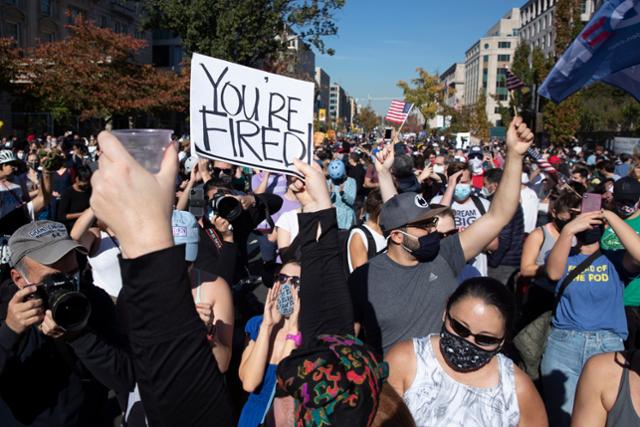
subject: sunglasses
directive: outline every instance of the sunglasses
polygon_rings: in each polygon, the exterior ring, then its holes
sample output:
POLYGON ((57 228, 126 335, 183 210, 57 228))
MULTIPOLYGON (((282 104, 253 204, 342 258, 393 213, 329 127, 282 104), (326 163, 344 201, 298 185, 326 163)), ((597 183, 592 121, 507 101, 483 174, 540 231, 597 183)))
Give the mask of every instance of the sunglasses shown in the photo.
POLYGON ((459 230, 455 228, 448 231, 444 232, 441 233, 443 238, 445 238, 458 233, 459 230))
POLYGON ((281 283, 282 284, 289 282, 291 284, 295 286, 299 286, 301 281, 299 276, 291 276, 280 273, 275 276, 275 280, 281 283))
POLYGON ((428 221, 420 223, 414 223, 406 225, 409 227, 417 228, 426 231, 431 231, 432 228, 437 227, 438 221, 438 217, 434 217, 434 218, 428 221))
POLYGON ((466 327, 456 320, 451 317, 449 313, 447 313, 446 316, 453 331, 457 335, 463 338, 468 338, 469 336, 473 336, 477 345, 482 346, 491 346, 499 344, 504 338, 499 338, 491 336, 480 334, 474 334, 466 327))
POLYGON ((231 175, 233 174, 233 170, 231 168, 225 169, 214 167, 213 169, 214 175, 220 175, 220 173, 224 173, 226 175, 231 175))

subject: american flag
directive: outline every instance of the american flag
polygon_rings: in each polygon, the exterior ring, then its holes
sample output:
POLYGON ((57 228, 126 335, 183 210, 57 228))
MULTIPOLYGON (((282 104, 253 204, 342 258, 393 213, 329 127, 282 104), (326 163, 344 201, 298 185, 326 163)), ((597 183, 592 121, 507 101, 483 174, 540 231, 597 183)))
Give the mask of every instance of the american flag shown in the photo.
POLYGON ((541 156, 537 150, 529 148, 527 154, 534 159, 540 168, 545 172, 554 174, 558 171, 546 160, 541 156))
POLYGON ((397 100, 393 100, 385 117, 386 121, 397 124, 402 124, 406 119, 414 104, 406 103, 403 101, 397 100))
POLYGON ((525 83, 516 76, 508 69, 506 71, 506 85, 508 90, 510 91, 518 89, 526 86, 525 83))

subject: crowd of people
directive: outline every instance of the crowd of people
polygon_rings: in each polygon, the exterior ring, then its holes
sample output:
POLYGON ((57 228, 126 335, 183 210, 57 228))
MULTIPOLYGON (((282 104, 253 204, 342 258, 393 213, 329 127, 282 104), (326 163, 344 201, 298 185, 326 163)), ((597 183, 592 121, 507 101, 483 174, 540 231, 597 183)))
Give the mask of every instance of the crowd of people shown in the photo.
POLYGON ((539 148, 540 159, 529 156, 535 136, 518 116, 509 127, 505 138, 468 145, 438 137, 404 139, 394 132, 390 140, 363 137, 324 142, 316 147, 312 164, 294 161, 301 178, 192 156, 188 137, 176 138, 165 151, 159 174, 152 175, 139 165, 110 132, 86 138, 73 134, 2 138, 0 150, 0 426, 472 426, 640 426, 640 232, 640 154, 614 154, 600 144, 539 148))

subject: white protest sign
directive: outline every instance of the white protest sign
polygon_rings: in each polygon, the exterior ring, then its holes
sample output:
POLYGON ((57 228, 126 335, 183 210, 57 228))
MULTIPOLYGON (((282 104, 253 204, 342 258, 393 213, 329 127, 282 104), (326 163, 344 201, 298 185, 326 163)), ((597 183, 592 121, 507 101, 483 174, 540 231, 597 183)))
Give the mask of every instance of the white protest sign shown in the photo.
POLYGON ((311 164, 313 145, 313 121, 314 87, 313 83, 277 75, 206 56, 194 53, 191 64, 190 113, 192 153, 200 157, 221 160, 234 164, 273 171, 299 175, 293 165, 293 159, 297 158, 311 164))

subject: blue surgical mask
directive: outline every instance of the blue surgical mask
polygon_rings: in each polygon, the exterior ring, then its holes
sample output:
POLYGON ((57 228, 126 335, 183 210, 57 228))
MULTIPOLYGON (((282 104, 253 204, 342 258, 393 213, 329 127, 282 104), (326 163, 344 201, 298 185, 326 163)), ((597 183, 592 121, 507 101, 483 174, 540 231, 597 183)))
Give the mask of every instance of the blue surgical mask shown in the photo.
POLYGON ((455 186, 454 194, 453 197, 455 201, 460 202, 465 200, 470 196, 471 192, 471 188, 470 184, 466 183, 460 183, 455 186))
POLYGON ((489 191, 486 187, 483 187, 481 191, 482 196, 484 196, 486 198, 491 197, 491 196, 493 193, 489 191))

